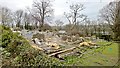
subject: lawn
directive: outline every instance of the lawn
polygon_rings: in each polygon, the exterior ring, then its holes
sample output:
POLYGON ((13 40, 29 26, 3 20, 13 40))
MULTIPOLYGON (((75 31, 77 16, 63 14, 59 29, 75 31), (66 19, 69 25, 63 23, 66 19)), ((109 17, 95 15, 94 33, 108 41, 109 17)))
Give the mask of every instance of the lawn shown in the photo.
MULTIPOLYGON (((100 48, 96 49, 94 49, 94 51, 92 51, 93 49, 88 49, 88 51, 91 51, 93 52, 88 53, 84 55, 80 58, 79 56, 69 56, 65 57, 65 61, 66 60, 63 64, 64 65, 73 65, 77 66, 75 65, 80 66, 113 66, 117 63, 118 59, 119 49, 118 48, 118 44, 116 43, 114 43, 108 46, 105 46, 105 49, 102 45, 100 48)), ((101 41, 103 42, 98 42, 98 44, 103 45, 109 44, 112 42, 101 41)))
MULTIPOLYGON (((118 43, 114 43, 114 41, 110 46, 106 46, 102 53, 109 56, 118 56, 119 52, 119 48, 118 43)), ((104 45, 112 43, 110 42, 98 42, 98 44, 104 45)))

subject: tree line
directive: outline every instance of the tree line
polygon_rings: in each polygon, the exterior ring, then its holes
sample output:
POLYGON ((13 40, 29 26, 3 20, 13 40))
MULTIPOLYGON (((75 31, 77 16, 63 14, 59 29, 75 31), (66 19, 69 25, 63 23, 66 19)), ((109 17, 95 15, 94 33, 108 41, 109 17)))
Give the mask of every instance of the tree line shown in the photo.
MULTIPOLYGON (((103 32, 101 33, 106 34, 106 32, 109 32, 112 36, 113 34, 114 38, 119 38, 120 40, 120 1, 117 2, 111 2, 107 5, 102 8, 99 12, 99 14, 97 20, 90 20, 87 16, 87 15, 82 14, 81 11, 84 11, 85 8, 83 4, 79 3, 74 3, 70 5, 69 6, 70 11, 67 13, 68 12, 64 12, 64 15, 66 19, 69 23, 70 24, 62 25, 66 23, 61 20, 59 19, 54 22, 54 23, 58 30, 59 27, 59 30, 63 29, 64 26, 65 30, 70 32, 75 31, 80 31, 86 34, 86 36, 91 36, 95 33, 98 33, 103 32)), ((32 6, 32 8, 27 8, 27 10, 18 10, 14 12, 9 9, 9 8, 0 6, 1 22, 2 24, 7 26, 23 28, 24 29, 38 29, 38 30, 49 27, 49 23, 53 23, 54 9, 52 8, 52 4, 53 5, 51 0, 34 0, 32 6)))

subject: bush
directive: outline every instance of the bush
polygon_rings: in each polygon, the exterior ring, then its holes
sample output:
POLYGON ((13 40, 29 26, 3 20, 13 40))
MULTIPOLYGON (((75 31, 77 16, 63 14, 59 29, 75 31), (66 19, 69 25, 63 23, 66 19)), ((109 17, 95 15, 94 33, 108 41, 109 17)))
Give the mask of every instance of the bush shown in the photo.
POLYGON ((7 46, 11 41, 12 36, 13 38, 13 34, 11 30, 7 27, 1 26, 2 28, 2 33, 0 35, 2 38, 0 38, 0 41, 3 41, 1 43, 1 47, 6 48, 4 47, 8 47, 7 46))
POLYGON ((112 39, 111 35, 104 35, 100 33, 99 33, 95 35, 101 39, 103 39, 108 41, 112 40, 112 39))
POLYGON ((9 28, 5 27, 2 28, 3 33, 1 34, 0 35, 5 36, 1 39, 0 37, 0 40, 2 40, 2 43, 1 44, 5 46, 3 47, 4 46, 0 46, 2 49, 2 65, 5 66, 9 66, 7 65, 12 66, 40 66, 38 65, 47 66, 51 66, 58 65, 59 63, 59 61, 57 59, 49 57, 41 51, 38 50, 31 47, 31 45, 26 41, 28 40, 26 40, 21 36, 20 36, 16 33, 12 33, 12 32, 9 28))

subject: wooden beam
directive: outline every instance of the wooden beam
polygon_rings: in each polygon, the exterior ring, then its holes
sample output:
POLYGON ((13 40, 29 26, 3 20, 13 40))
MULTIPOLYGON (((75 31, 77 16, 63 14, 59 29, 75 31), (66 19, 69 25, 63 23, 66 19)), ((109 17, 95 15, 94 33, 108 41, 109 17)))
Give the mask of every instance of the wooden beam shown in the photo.
POLYGON ((55 55, 63 53, 74 50, 75 48, 76 50, 76 47, 72 47, 72 48, 67 49, 54 53, 53 53, 47 56, 55 56, 55 55))

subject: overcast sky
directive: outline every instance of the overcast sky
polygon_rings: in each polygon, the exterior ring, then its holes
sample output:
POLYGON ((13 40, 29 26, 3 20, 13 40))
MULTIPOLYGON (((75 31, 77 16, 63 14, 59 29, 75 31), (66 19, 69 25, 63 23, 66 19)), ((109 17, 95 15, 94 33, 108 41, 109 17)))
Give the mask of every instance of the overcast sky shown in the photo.
MULTIPOLYGON (((69 6, 70 4, 75 2, 79 2, 83 4, 84 4, 85 10, 81 13, 83 13, 89 17, 87 18, 93 19, 91 20, 95 20, 98 15, 99 11, 102 7, 106 5, 110 2, 114 0, 55 0, 53 3, 54 14, 56 19, 62 19, 63 18, 63 14, 64 12, 68 12, 69 10, 69 6)), ((0 4, 1 6, 5 6, 13 10, 22 9, 26 9, 26 7, 31 7, 33 0, 0 0, 0 4)))

